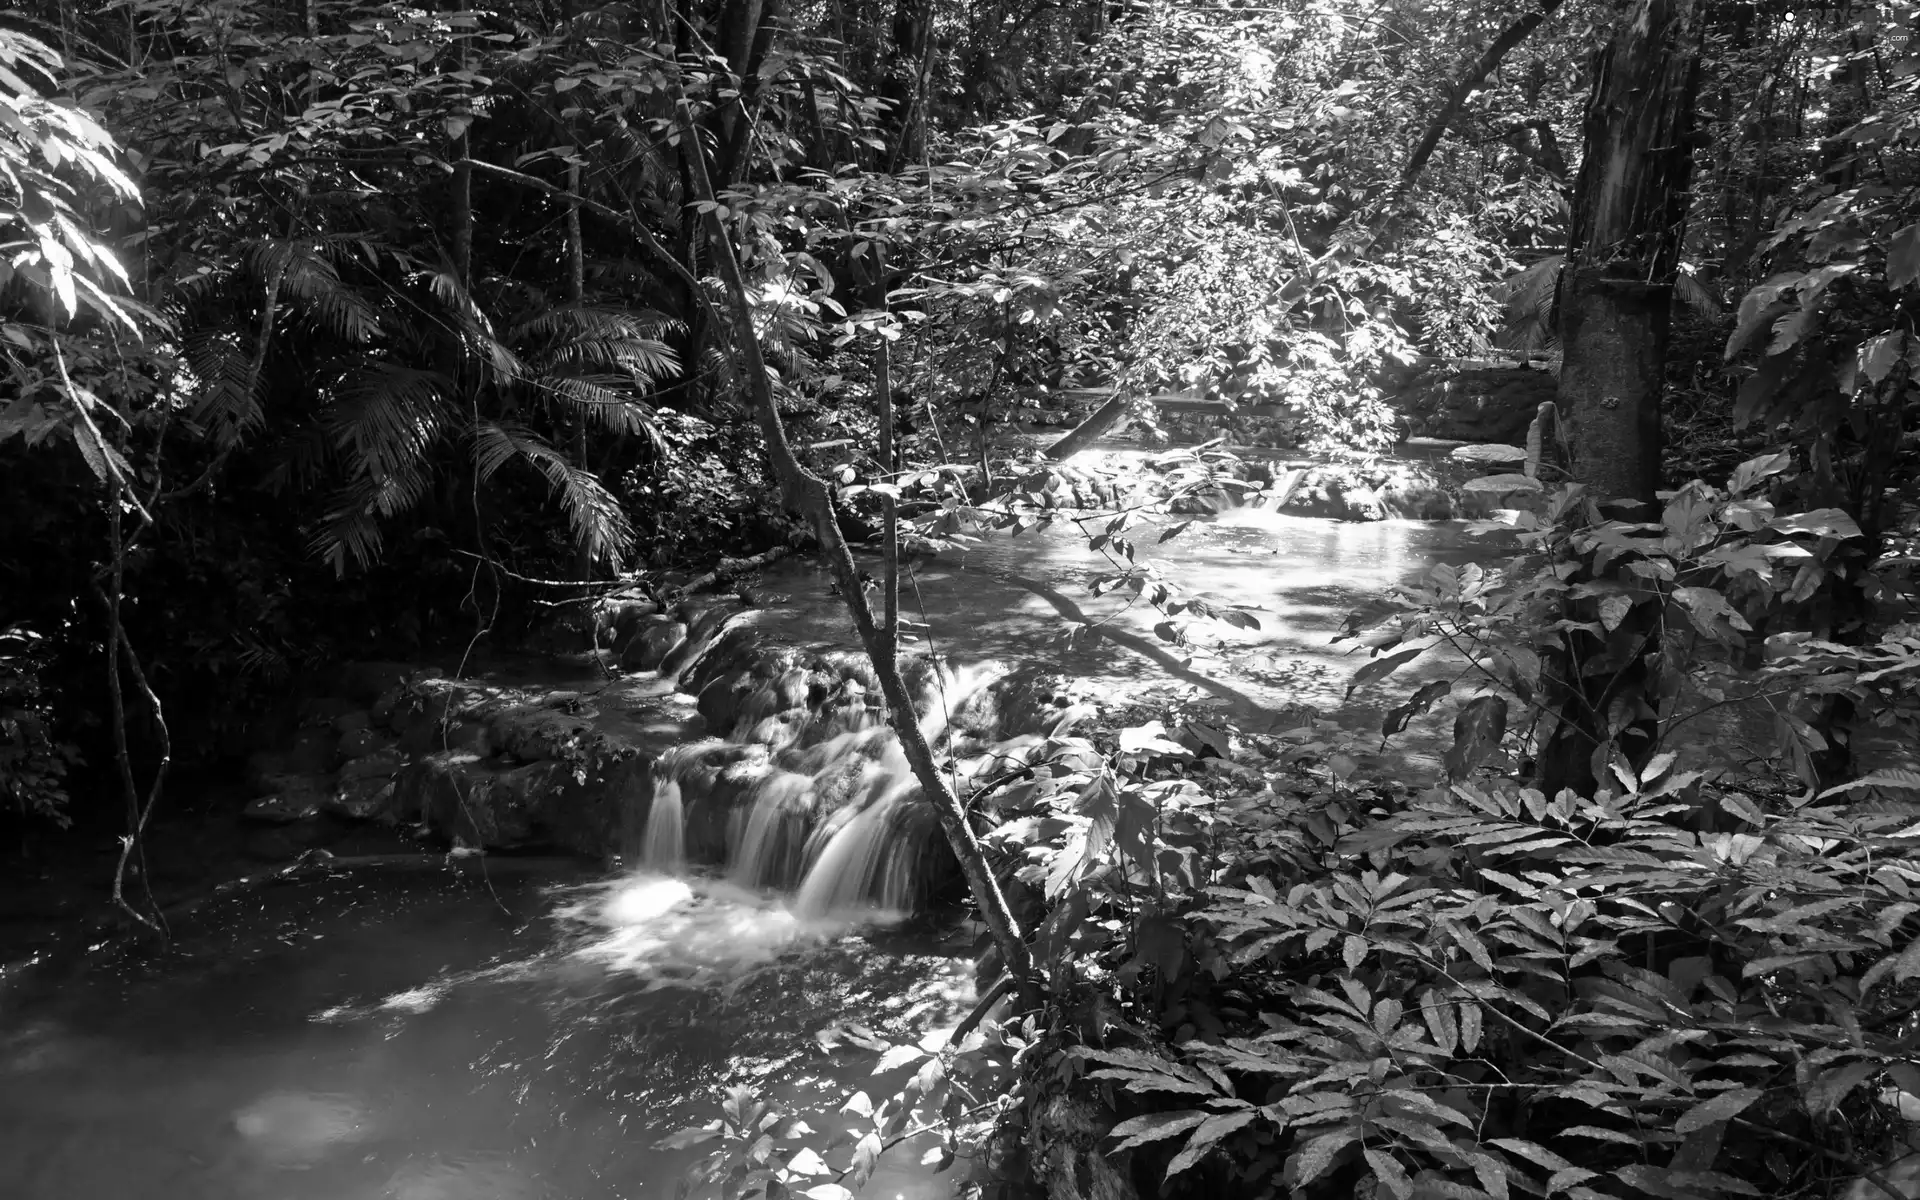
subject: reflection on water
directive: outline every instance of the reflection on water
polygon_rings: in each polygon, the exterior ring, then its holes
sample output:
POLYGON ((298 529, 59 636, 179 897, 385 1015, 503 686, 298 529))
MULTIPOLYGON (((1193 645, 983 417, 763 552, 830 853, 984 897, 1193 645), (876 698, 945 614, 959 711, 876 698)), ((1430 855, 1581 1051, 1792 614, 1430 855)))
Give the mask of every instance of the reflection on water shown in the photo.
MULTIPOLYGON (((871 1064, 831 1059, 809 1035, 835 1021, 858 1020, 907 1036, 964 1011, 972 996, 967 964, 897 938, 883 948, 850 936, 845 922, 803 921, 769 897, 717 881, 644 875, 560 886, 523 877, 485 881, 436 872, 424 877, 331 878, 228 898, 200 912, 167 955, 103 951, 75 971, 16 972, 0 992, 0 1196, 20 1200, 582 1200, 671 1195, 690 1158, 654 1148, 659 1136, 708 1118, 717 1088, 750 1080, 768 1097, 837 1099, 871 1064)), ((948 1180, 891 1160, 866 1194, 927 1200, 949 1194, 948 1180)))

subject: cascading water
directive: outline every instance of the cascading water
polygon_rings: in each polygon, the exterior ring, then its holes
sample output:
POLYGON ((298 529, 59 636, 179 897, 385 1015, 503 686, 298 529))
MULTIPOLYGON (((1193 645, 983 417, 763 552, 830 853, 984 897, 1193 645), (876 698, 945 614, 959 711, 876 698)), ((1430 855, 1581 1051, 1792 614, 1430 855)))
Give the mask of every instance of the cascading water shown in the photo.
POLYGON ((655 779, 643 846, 642 863, 651 871, 670 874, 679 872, 685 866, 684 843, 684 806, 681 788, 677 780, 669 776, 655 779))
MULTIPOLYGON (((764 680, 741 701, 729 736, 675 747, 656 762, 651 789, 635 798, 629 825, 644 830, 635 846, 638 865, 649 875, 682 874, 690 860, 724 868, 728 883, 739 889, 787 891, 794 915, 809 922, 858 916, 871 920, 910 912, 929 890, 929 868, 943 854, 937 826, 921 808, 917 785, 897 739, 867 699, 871 691, 849 681, 840 693, 812 706, 803 721, 792 714, 810 698, 808 672, 789 668, 764 680)), ((921 730, 933 744, 947 736, 959 711, 1005 672, 992 665, 952 670, 936 665, 923 686, 921 730)))

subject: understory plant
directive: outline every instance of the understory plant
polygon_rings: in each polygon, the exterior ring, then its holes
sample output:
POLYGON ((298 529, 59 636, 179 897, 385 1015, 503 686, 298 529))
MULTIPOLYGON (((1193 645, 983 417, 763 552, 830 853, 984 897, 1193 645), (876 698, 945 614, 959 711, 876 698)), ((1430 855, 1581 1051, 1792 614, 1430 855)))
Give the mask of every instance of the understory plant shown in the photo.
POLYGON ((1369 687, 1417 659, 1446 657, 1454 677, 1429 683, 1386 713, 1381 734, 1391 738, 1442 701, 1457 700, 1455 739, 1447 767, 1459 779, 1497 755, 1511 723, 1513 761, 1545 779, 1557 751, 1564 768, 1572 746, 1580 778, 1611 783, 1615 772, 1633 773, 1672 747, 1727 740, 1705 732, 1731 709, 1771 724, 1772 743, 1756 747, 1756 756, 1779 763, 1812 794, 1833 787, 1913 787, 1920 782, 1897 771, 1835 777, 1834 763, 1852 763, 1851 741, 1860 730, 1911 745, 1920 717, 1920 643, 1910 626, 1894 624, 1839 640, 1825 597, 1837 585, 1894 598, 1898 576, 1863 554, 1860 526, 1840 508, 1779 511, 1768 493, 1791 491, 1791 457, 1784 451, 1743 462, 1723 489, 1697 480, 1666 495, 1656 520, 1610 518, 1577 484, 1553 494, 1541 515, 1517 510, 1478 524, 1478 531, 1509 533, 1523 552, 1500 568, 1442 565, 1390 598, 1388 615, 1352 620, 1345 635, 1374 655, 1354 676, 1353 688, 1369 687), (1843 727, 1825 718, 1832 698, 1845 698, 1853 719, 1843 727))
POLYGON ((699 1176, 716 1195, 846 1197, 888 1146, 919 1136, 930 1162, 950 1161, 991 1124, 1045 1142, 1045 1113, 1064 1096, 1112 1127, 1090 1151, 1143 1195, 1660 1198, 1829 1194, 1907 1154, 1897 1112, 1920 1087, 1914 1063, 1920 808, 1879 791, 1812 804, 1706 789, 1668 753, 1591 797, 1545 794, 1509 781, 1445 783, 1416 793, 1364 777, 1337 741, 1312 726, 1275 738, 1249 738, 1228 727, 1155 724, 1098 744, 1064 737, 1033 749, 1031 770, 993 799, 993 844, 1040 912, 1032 944, 1050 985, 1044 1010, 914 1042, 855 1031, 891 1095, 849 1097, 837 1138, 741 1092, 722 1119, 679 1140, 710 1138, 718 1148, 699 1176), (1704 805, 1727 829, 1694 828, 1704 805))

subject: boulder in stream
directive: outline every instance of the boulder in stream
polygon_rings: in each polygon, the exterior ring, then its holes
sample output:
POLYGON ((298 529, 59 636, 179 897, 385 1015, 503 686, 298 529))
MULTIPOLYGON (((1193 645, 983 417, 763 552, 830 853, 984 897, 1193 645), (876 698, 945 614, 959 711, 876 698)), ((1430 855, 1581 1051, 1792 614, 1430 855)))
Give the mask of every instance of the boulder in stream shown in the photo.
POLYGON ((688 625, 670 616, 656 616, 648 619, 620 650, 620 664, 622 669, 632 671, 654 670, 687 639, 688 625))

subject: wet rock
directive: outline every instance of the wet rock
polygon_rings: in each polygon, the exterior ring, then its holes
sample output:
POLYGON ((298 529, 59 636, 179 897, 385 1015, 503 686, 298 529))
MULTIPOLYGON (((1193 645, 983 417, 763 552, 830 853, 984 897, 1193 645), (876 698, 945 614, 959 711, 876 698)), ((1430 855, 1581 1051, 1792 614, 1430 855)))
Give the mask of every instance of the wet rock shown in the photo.
POLYGON ((339 713, 332 718, 332 727, 343 739, 353 734, 372 729, 373 723, 370 712, 363 708, 354 708, 339 713))
POLYGON ((656 616, 648 620, 621 650, 620 663, 622 669, 632 671, 654 670, 676 649, 686 640, 688 627, 685 623, 668 616, 656 616))
POLYGON ((712 680, 736 671, 745 672, 761 658, 765 649, 765 638, 751 625, 739 624, 728 628, 710 644, 699 651, 683 668, 680 678, 680 686, 698 696, 712 680))
POLYGON ((1445 520, 1454 518, 1456 506, 1452 495, 1433 471, 1417 463, 1395 463, 1382 468, 1374 482, 1374 492, 1386 514, 1391 517, 1420 520, 1445 520))
POLYGON ((1536 512, 1544 510, 1545 487, 1536 479, 1520 474, 1500 474, 1470 480, 1461 485, 1461 507, 1463 517, 1486 517, 1499 510, 1521 509, 1536 512))
POLYGON ((707 762, 696 776, 683 777, 683 794, 688 798, 684 831, 686 855, 689 861, 716 864, 725 863, 743 825, 758 787, 775 771, 764 747, 754 746, 749 754, 724 763, 707 762))
POLYGON ((1516 465, 1526 462, 1528 452, 1520 446, 1495 443, 1461 445, 1450 451, 1448 456, 1450 460, 1485 466, 1516 465))
POLYGON ((490 728, 485 721, 463 721, 447 732, 447 747, 450 751, 472 754, 480 758, 486 758, 494 753, 490 728))
POLYGON ((1017 668, 978 692, 955 710, 951 722, 953 729, 988 743, 1021 735, 1049 732, 1069 704, 1059 676, 1037 665, 1030 664, 1017 668))
POLYGON ((279 778, 274 790, 251 801, 242 810, 242 816, 248 820, 269 824, 288 824, 308 819, 320 813, 331 789, 328 780, 321 776, 291 776, 279 778))
POLYGON ((393 748, 393 739, 368 727, 341 734, 337 749, 337 758, 342 762, 378 753, 393 748))
POLYGON ((725 738, 732 733, 738 721, 742 707, 759 682, 743 667, 708 682, 698 693, 697 710, 707 729, 713 736, 725 738))
POLYGON ((658 605, 650 598, 638 592, 619 592, 600 600, 595 611, 597 641, 603 647, 621 646, 631 639, 647 619, 659 613, 658 605))
POLYGON ((397 715, 406 697, 402 689, 396 687, 383 693, 370 704, 368 710, 369 717, 373 726, 391 731, 395 729, 397 715))
POLYGON ((497 773, 480 766, 471 756, 440 753, 413 760, 393 781, 392 811, 403 820, 416 820, 447 836, 463 838, 467 843, 502 849, 521 845, 531 837, 531 823, 515 803, 517 798, 511 786, 496 792, 493 786, 497 773))
POLYGON ((500 712, 488 723, 488 741, 496 753, 506 754, 523 762, 535 762, 579 756, 593 732, 590 721, 582 717, 550 709, 524 706, 500 712))
POLYGON ((606 752, 572 762, 543 761, 502 768, 465 754, 441 753, 414 761, 396 779, 388 808, 396 820, 423 820, 437 835, 466 844, 499 850, 554 848, 592 856, 605 855, 620 843, 624 807, 648 764, 628 753, 606 752))
POLYGON ((326 725, 335 722, 340 716, 357 710, 360 706, 343 697, 332 695, 316 695, 302 698, 296 706, 297 720, 302 725, 326 725))
POLYGON ((681 674, 735 623, 743 622, 747 605, 735 597, 714 597, 702 603, 683 606, 683 618, 689 624, 685 640, 662 660, 657 669, 664 675, 681 674))
POLYGON ((365 779, 390 779, 407 765, 407 758, 397 750, 387 749, 342 763, 338 773, 339 780, 343 784, 365 779))
POLYGON ((284 770, 289 773, 300 774, 322 773, 331 766, 335 758, 338 737, 331 727, 304 727, 297 734, 292 744, 284 755, 284 770))
POLYGON ((400 819, 395 803, 396 788, 391 776, 366 776, 343 781, 331 791, 322 805, 323 810, 349 820, 399 823, 400 819))
POLYGON ((274 791, 278 780, 293 773, 287 755, 278 751, 257 751, 247 756, 244 774, 245 781, 250 786, 264 792, 274 791))

